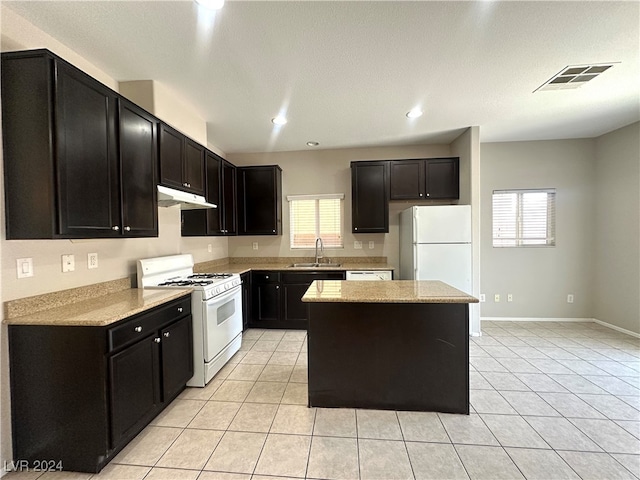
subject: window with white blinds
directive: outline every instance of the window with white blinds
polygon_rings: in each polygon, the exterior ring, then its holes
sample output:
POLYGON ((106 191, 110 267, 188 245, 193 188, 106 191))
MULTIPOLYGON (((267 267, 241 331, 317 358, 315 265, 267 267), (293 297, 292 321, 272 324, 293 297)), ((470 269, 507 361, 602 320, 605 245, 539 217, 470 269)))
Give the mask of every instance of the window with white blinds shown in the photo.
POLYGON ((534 190, 495 190, 492 197, 493 215, 493 247, 551 246, 555 246, 555 189, 538 189, 534 190))
POLYGON ((324 248, 343 248, 342 223, 342 206, 343 194, 328 194, 326 195, 302 195, 288 196, 290 211, 290 248, 295 249, 303 249, 315 248, 316 238, 322 238, 324 248))

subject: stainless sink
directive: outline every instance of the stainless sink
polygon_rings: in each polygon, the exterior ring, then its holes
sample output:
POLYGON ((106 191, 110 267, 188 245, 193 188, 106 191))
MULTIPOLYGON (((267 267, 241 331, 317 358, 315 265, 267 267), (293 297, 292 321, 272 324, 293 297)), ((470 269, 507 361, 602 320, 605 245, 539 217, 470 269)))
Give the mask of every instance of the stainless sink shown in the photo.
POLYGON ((290 268, 332 268, 339 267, 342 265, 339 263, 295 263, 288 266, 290 268))

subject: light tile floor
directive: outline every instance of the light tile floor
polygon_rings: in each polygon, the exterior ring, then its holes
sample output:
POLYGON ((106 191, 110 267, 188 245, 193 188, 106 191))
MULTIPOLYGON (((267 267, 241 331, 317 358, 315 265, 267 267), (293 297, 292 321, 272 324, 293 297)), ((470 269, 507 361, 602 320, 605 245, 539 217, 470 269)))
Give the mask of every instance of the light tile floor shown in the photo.
POLYGON ((27 479, 208 480, 343 479, 347 480, 438 479, 640 479, 640 340, 593 323, 517 322, 483 322, 483 336, 470 339, 470 415, 340 409, 307 409, 306 331, 248 330, 244 336, 242 349, 205 389, 187 389, 98 475, 67 473, 47 473, 42 476, 12 473, 5 477, 10 480, 27 479))

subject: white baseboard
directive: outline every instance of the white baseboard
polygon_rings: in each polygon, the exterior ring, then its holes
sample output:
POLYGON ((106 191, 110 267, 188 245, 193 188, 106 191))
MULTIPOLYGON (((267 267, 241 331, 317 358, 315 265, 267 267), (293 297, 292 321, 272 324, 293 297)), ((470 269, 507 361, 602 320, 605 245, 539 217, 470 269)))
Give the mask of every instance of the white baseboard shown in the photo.
POLYGON ((596 323, 603 326, 640 339, 640 334, 594 318, 560 318, 538 317, 480 317, 481 322, 484 321, 498 321, 527 322, 531 321, 544 322, 583 322, 596 323))
POLYGON ((617 326, 597 319, 593 319, 594 322, 598 324, 606 327, 637 338, 640 338, 640 333, 634 332, 617 326))
POLYGON ((587 322, 592 323, 596 321, 594 318, 561 318, 539 317, 480 317, 481 321, 485 320, 490 321, 498 321, 527 322, 533 321, 544 322, 587 322))

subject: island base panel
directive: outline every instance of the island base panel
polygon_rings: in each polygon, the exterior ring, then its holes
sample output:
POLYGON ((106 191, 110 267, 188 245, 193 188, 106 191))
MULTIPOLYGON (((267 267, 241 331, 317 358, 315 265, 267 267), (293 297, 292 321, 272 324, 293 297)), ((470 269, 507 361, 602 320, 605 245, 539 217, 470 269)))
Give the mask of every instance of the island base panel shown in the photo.
POLYGON ((469 414, 468 304, 409 304, 311 303, 308 335, 309 407, 339 407, 443 412, 469 414))

